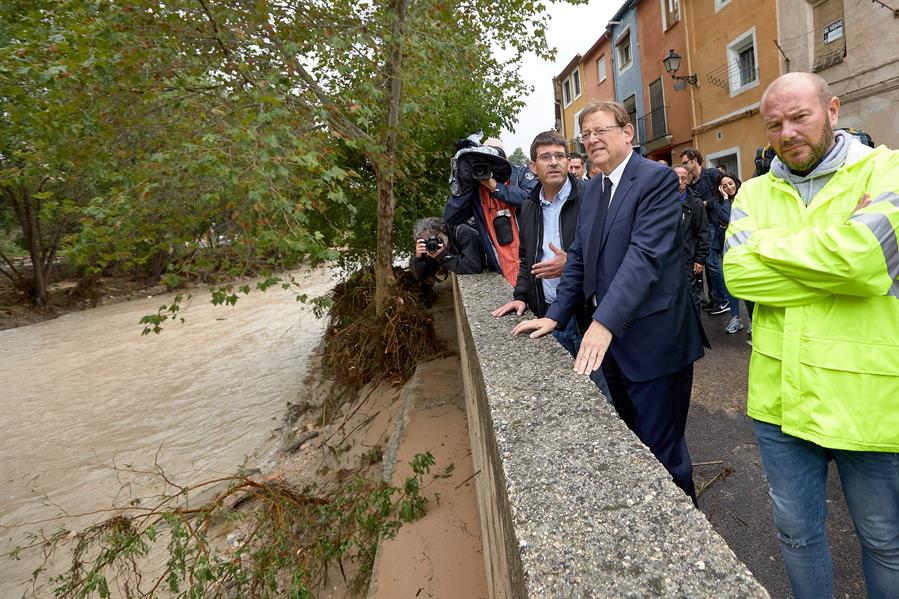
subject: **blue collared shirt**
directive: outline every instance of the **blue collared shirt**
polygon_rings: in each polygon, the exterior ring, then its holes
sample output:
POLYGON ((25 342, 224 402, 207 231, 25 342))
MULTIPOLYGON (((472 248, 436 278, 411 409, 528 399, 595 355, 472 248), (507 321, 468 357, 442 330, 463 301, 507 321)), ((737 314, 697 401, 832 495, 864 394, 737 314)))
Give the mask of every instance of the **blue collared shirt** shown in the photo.
MULTIPOLYGON (((568 199, 572 189, 571 181, 566 177, 565 183, 560 191, 550 200, 546 200, 542 187, 539 196, 542 209, 543 223, 543 242, 541 255, 538 257, 538 261, 548 260, 555 256, 549 246, 550 242, 559 249, 563 249, 560 227, 560 215, 562 207, 568 199)), ((547 306, 551 305, 555 300, 557 295, 557 287, 561 277, 542 280, 545 301, 547 306)))

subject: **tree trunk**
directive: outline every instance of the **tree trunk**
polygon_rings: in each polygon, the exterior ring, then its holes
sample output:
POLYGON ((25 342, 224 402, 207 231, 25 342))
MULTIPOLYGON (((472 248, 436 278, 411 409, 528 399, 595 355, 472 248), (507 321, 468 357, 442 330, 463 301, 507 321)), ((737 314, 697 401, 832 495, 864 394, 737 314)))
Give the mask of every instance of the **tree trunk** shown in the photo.
POLYGON ((401 82, 403 39, 405 32, 409 0, 391 0, 391 11, 395 16, 390 43, 391 51, 385 67, 389 106, 388 119, 384 142, 384 153, 379 164, 373 160, 378 192, 378 237, 375 266, 375 307, 378 314, 383 312, 395 284, 392 267, 395 200, 393 189, 396 160, 397 137, 402 94, 401 82))
POLYGON ((25 240, 32 266, 32 277, 29 287, 29 294, 33 303, 39 306, 45 306, 48 302, 47 280, 45 274, 38 221, 39 216, 35 213, 28 190, 19 187, 14 203, 14 210, 25 240))
POLYGON ((375 304, 376 314, 382 314, 395 286, 395 279, 393 275, 392 260, 393 223, 394 219, 395 203, 393 192, 393 163, 379 164, 375 163, 374 168, 378 193, 378 229, 375 268, 375 304))

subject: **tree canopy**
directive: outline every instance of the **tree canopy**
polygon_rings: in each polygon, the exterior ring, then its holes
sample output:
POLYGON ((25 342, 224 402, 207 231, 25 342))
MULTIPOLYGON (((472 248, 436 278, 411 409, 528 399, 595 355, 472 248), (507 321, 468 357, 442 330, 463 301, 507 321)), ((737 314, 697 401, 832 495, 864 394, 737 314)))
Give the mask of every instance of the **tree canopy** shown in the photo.
POLYGON ((551 56, 544 34, 548 16, 545 4, 518 0, 325 0, 311 4, 297 1, 138 0, 124 4, 106 0, 11 0, 0 8, 0 220, 7 242, 0 244, 7 276, 16 277, 38 303, 46 300, 46 288, 60 253, 87 279, 113 268, 176 286, 184 277, 265 271, 309 260, 337 259, 378 265, 385 293, 390 283, 389 266, 397 250, 407 249, 413 218, 442 210, 453 141, 479 129, 494 131, 513 125, 527 88, 518 70, 524 51, 551 56), (8 255, 11 242, 30 258, 34 273, 28 273, 8 255))
POLYGON ((509 160, 514 164, 522 166, 526 166, 529 162, 528 158, 521 147, 519 145, 509 156, 509 160))

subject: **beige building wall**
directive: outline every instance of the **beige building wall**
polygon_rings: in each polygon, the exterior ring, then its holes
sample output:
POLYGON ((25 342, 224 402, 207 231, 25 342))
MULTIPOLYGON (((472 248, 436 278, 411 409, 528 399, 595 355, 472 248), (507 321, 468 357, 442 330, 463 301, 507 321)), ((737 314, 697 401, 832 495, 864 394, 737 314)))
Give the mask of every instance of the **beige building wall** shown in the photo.
POLYGON ((899 19, 895 18, 892 11, 874 2, 857 2, 853 0, 779 0, 778 5, 779 35, 784 56, 780 58, 784 71, 818 72, 830 85, 832 92, 841 99, 839 126, 859 128, 872 136, 877 143, 899 150, 899 19))
POLYGON ((724 164, 744 180, 753 174, 755 151, 768 142, 758 114, 759 102, 764 89, 782 72, 775 40, 778 36, 776 3, 769 0, 694 0, 684 3, 689 51, 677 75, 697 74, 699 86, 689 90, 692 95, 695 126, 693 130, 694 144, 705 156, 707 165, 724 164))

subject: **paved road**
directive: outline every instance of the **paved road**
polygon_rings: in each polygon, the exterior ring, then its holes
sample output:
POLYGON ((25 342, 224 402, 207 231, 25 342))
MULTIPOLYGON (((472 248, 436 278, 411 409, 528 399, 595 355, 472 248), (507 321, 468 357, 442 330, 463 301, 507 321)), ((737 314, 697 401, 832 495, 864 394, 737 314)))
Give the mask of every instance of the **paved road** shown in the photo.
MULTIPOLYGON (((749 337, 742 331, 732 335, 723 333, 730 315, 705 316, 703 322, 713 347, 695 366, 693 400, 687 427, 687 440, 694 463, 721 462, 695 466, 694 476, 698 490, 711 481, 726 467, 734 470, 726 478, 710 483, 699 499, 700 507, 713 526, 775 599, 791 597, 788 579, 780 556, 771 516, 771 505, 750 420, 745 414, 747 373, 751 348, 747 343, 749 337)), ((843 498, 835 468, 831 468, 828 481, 828 529, 835 570, 835 598, 848 598, 865 596, 858 543, 843 498)))

